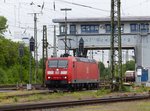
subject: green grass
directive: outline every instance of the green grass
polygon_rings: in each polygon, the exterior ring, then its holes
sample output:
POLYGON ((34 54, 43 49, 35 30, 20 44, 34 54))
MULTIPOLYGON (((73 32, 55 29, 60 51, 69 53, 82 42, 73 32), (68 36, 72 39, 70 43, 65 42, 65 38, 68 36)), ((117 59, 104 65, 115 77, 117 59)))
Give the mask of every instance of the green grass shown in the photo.
POLYGON ((110 93, 111 91, 108 89, 99 89, 101 90, 97 90, 95 94, 97 95, 95 96, 102 96, 110 93))
POLYGON ((139 93, 146 92, 150 91, 150 87, 145 87, 144 85, 140 86, 135 86, 135 84, 130 85, 132 86, 123 86, 123 91, 126 92, 132 92, 139 93))
POLYGON ((13 98, 13 102, 16 102, 14 103, 18 102, 18 98, 16 96, 13 98))
POLYGON ((15 94, 24 94, 33 93, 34 91, 29 92, 25 91, 18 91, 10 93, 4 93, 0 94, 0 104, 21 103, 27 102, 42 101, 56 101, 60 100, 64 101, 71 100, 79 100, 92 98, 99 97, 102 95, 108 94, 107 91, 103 90, 102 91, 100 90, 96 91, 89 91, 77 92, 63 93, 63 92, 48 94, 43 94, 45 95, 39 94, 31 95, 27 97, 16 97, 15 94), (13 96, 15 97, 11 98, 6 99, 5 97, 9 96, 7 95, 11 96, 9 95, 15 95, 13 96))
MULTIPOLYGON (((17 97, 14 95, 23 94, 28 94, 38 92, 40 91, 25 91, 27 90, 21 91, 17 91, 5 93, 0 93, 0 105, 7 104, 12 104, 28 102, 33 102, 37 101, 35 102, 42 101, 63 101, 78 100, 89 99, 93 98, 97 98, 102 97, 108 95, 108 96, 117 94, 115 93, 111 93, 111 91, 107 89, 98 89, 100 90, 90 91, 75 92, 63 93, 63 92, 47 94, 37 94, 26 97, 17 97), (15 96, 12 98, 8 98, 8 99, 4 97, 7 97, 8 95, 11 96, 15 96)), ((147 88, 143 86, 139 87, 132 87, 132 86, 130 87, 126 86, 128 87, 124 87, 125 92, 135 93, 148 92, 149 89, 150 91, 150 88, 147 88)))

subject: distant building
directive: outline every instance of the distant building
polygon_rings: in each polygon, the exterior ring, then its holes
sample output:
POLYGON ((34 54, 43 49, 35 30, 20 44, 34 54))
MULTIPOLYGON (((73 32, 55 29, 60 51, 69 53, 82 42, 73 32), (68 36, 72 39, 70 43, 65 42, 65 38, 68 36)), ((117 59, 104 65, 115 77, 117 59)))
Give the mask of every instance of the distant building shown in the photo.
MULTIPOLYGON (((110 49, 110 35, 111 31, 110 18, 74 18, 70 19, 67 19, 67 45, 71 51, 72 49, 74 53, 75 56, 75 53, 79 47, 79 41, 82 37, 84 41, 84 44, 85 52, 92 49, 110 49)), ((125 49, 133 49, 135 52, 136 67, 141 67, 148 70, 148 81, 150 81, 150 59, 149 61, 150 55, 150 30, 149 32, 150 25, 149 27, 150 21, 150 17, 148 16, 132 16, 130 17, 122 17, 121 20, 122 43, 122 48, 125 49)), ((58 40, 58 45, 59 49, 64 49, 64 41, 63 43, 65 36, 65 20, 63 19, 53 19, 53 22, 59 24, 59 35, 57 36, 58 40)), ((117 33, 117 26, 115 30, 117 33)))

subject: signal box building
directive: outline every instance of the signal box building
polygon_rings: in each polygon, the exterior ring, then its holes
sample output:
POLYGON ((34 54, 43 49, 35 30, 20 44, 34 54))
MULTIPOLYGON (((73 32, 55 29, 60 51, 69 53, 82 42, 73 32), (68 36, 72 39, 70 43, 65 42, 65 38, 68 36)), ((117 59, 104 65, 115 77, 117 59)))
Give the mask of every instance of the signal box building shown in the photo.
MULTIPOLYGON (((69 50, 73 50, 74 54, 75 55, 78 50, 79 46, 79 42, 82 38, 84 42, 84 54, 86 55, 88 50, 95 49, 110 49, 110 44, 111 30, 110 19, 109 17, 107 18, 77 18, 67 19, 67 21, 64 20, 66 19, 53 19, 53 22, 59 24, 59 33, 57 37, 58 39, 58 45, 59 49, 65 49, 65 45, 64 41, 66 35, 67 41, 67 47, 69 50), (67 33, 65 33, 65 24, 67 24, 67 33)), ((133 49, 135 53, 136 69, 136 81, 139 82, 150 82, 150 30, 149 32, 150 26, 150 17, 146 16, 132 16, 130 17, 122 17, 121 20, 121 28, 122 36, 121 34, 122 40, 122 49, 133 49)), ((115 30, 117 33, 117 28, 115 30)))

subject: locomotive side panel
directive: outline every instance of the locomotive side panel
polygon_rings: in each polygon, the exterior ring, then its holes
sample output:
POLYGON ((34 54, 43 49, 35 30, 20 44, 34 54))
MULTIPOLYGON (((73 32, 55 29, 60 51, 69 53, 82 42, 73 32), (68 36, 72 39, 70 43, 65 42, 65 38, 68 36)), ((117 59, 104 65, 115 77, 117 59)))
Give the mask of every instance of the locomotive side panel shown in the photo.
POLYGON ((80 62, 76 62, 76 68, 75 66, 76 70, 76 82, 79 83, 83 83, 87 81, 89 77, 89 64, 87 63, 80 62))
POLYGON ((89 77, 95 81, 99 81, 99 77, 100 77, 99 73, 98 64, 97 63, 94 63, 90 64, 90 74, 91 76, 89 77))
POLYGON ((73 81, 73 83, 93 83, 98 82, 99 78, 99 73, 98 69, 99 71, 97 64, 98 63, 85 62, 81 62, 77 61, 76 60, 74 69, 75 71, 72 79, 73 81))
POLYGON ((72 77, 74 72, 73 69, 73 59, 75 58, 71 57, 68 57, 68 63, 67 76, 68 77, 67 82, 68 84, 72 83, 72 77))

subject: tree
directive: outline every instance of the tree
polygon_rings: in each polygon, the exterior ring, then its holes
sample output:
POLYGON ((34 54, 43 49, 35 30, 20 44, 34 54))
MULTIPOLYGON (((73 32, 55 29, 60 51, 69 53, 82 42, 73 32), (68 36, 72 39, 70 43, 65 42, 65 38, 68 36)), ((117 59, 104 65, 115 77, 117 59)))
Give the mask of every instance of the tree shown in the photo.
POLYGON ((6 30, 8 26, 7 25, 7 19, 5 17, 1 16, 0 17, 0 34, 3 34, 6 30))
POLYGON ((0 84, 5 84, 3 83, 7 82, 7 75, 5 71, 0 67, 0 84))
POLYGON ((23 83, 27 83, 29 79, 29 49, 28 47, 24 47, 24 56, 22 58, 22 70, 21 70, 20 66, 21 67, 19 53, 19 49, 20 43, 17 43, 7 39, 3 36, 3 34, 5 31, 7 27, 7 19, 4 17, 0 16, 0 78, 0 84, 17 84, 15 83, 20 82, 21 74, 23 78, 23 83), (21 73, 22 71, 22 74, 21 73))
MULTIPOLYGON (((19 46, 20 44, 4 38, 5 37, 1 37, 0 40, 0 76, 3 78, 0 78, 0 84, 17 84, 15 83, 20 82, 20 65, 21 67, 20 63, 19 50, 19 46)), ((22 58, 22 71, 23 83, 27 83, 29 79, 29 49, 28 47, 24 47, 24 56, 22 58)), ((32 65, 34 65, 33 63, 32 65)))
POLYGON ((103 72, 105 68, 104 64, 101 62, 99 62, 99 67, 101 72, 103 72))
POLYGON ((126 66, 126 70, 135 70, 135 61, 133 60, 129 61, 127 61, 126 66))
POLYGON ((39 68, 41 68, 42 70, 43 66, 43 59, 42 57, 39 61, 39 68))
POLYGON ((126 64, 124 64, 122 65, 123 77, 125 73, 127 70, 133 70, 134 72, 135 68, 135 61, 133 60, 129 60, 131 61, 127 61, 126 64))
POLYGON ((105 68, 105 65, 101 62, 99 62, 100 75, 101 80, 102 79, 106 78, 104 79, 109 78, 110 74, 110 69, 109 68, 105 68))

